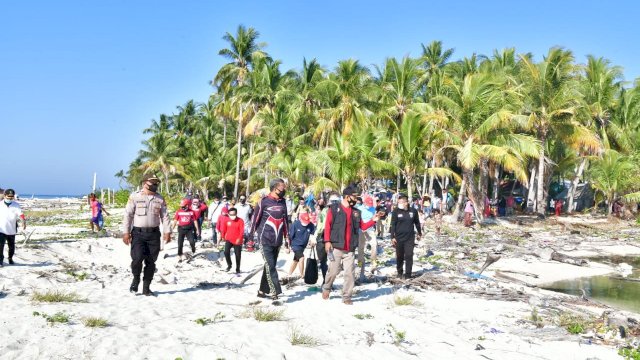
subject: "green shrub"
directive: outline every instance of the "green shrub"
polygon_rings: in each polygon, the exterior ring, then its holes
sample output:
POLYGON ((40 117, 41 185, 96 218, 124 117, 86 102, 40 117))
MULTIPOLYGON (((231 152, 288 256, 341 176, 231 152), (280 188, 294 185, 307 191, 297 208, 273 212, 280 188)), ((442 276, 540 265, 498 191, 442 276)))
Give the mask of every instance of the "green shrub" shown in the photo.
POLYGON ((209 318, 199 318, 193 321, 195 322, 195 323, 203 326, 219 322, 225 318, 224 314, 220 312, 219 312, 215 314, 213 319, 209 318))
POLYGON ((128 190, 122 189, 117 191, 116 191, 114 195, 114 200, 115 206, 119 207, 123 207, 127 204, 130 193, 130 191, 128 190))
POLYGON ((626 360, 640 360, 640 350, 639 350, 635 348, 621 348, 618 350, 618 354, 624 358, 626 360))
POLYGON ((53 325, 56 323, 68 323, 70 319, 69 315, 68 315, 63 312, 58 312, 52 315, 49 315, 45 313, 40 313, 34 310, 33 315, 34 316, 40 316, 44 318, 47 322, 49 325, 53 325))

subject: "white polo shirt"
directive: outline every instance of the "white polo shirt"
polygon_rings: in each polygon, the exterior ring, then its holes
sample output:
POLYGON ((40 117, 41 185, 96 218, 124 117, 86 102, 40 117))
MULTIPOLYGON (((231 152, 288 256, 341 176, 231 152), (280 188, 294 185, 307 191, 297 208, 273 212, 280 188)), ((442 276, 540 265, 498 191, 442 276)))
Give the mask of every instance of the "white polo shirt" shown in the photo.
POLYGON ((23 214, 19 204, 15 200, 8 206, 4 201, 0 201, 0 233, 7 235, 16 235, 17 231, 17 221, 23 214))

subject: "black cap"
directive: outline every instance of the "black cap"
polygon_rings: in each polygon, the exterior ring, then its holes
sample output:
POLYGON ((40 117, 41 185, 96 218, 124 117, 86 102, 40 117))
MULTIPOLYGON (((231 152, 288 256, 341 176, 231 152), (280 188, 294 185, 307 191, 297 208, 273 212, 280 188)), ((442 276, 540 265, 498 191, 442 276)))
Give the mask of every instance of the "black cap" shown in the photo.
POLYGON ((144 183, 148 181, 155 183, 160 183, 160 179, 154 174, 150 173, 149 174, 145 174, 142 179, 142 183, 144 183))
POLYGON ((15 196, 15 191, 12 189, 7 189, 4 191, 4 195, 7 196, 15 196))

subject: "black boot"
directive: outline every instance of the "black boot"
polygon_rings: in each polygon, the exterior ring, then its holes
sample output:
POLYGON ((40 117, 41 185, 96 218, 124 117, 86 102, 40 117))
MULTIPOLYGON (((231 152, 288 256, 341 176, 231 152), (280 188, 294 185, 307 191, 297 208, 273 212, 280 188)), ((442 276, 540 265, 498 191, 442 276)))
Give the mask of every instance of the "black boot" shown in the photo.
POLYGON ((142 294, 146 296, 152 296, 156 295, 150 290, 150 281, 144 281, 143 284, 143 289, 142 294))
POLYGON ((12 258, 9 258, 8 262, 9 260, 9 264, 14 264, 14 262, 12 258))
POLYGON ((135 293, 137 293, 139 286, 140 281, 140 277, 134 277, 134 278, 131 284, 130 288, 130 292, 135 293))

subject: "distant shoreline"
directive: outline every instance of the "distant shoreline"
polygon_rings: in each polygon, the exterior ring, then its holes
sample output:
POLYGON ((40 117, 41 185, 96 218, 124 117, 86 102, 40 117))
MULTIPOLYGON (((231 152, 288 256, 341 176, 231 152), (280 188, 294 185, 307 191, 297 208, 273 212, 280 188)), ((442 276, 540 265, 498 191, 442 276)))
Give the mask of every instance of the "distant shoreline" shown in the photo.
POLYGON ((40 194, 18 194, 19 198, 24 200, 25 199, 58 199, 80 199, 87 195, 64 195, 56 194, 52 195, 40 194))

